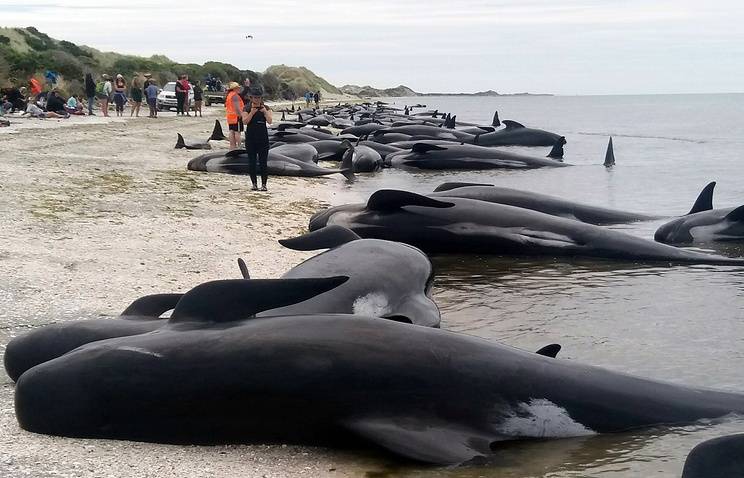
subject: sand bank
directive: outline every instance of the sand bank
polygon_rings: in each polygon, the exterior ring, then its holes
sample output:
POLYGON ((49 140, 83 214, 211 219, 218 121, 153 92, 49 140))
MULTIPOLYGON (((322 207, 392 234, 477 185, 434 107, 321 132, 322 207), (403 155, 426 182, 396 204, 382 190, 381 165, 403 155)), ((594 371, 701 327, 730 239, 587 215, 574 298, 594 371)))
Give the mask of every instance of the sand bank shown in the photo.
MULTIPOLYGON (((44 324, 77 319, 116 315, 132 300, 147 293, 184 291, 206 280, 240 277, 235 258, 244 257, 256 279, 276 277, 311 254, 288 251, 275 241, 304 231, 310 214, 325 203, 332 191, 344 185, 342 176, 317 179, 270 178, 270 193, 250 193, 248 177, 188 172, 184 166, 198 151, 173 150, 177 132, 196 139, 209 137, 215 117, 221 117, 223 109, 214 106, 203 119, 174 117, 171 112, 158 119, 74 118, 67 120, 17 119, 0 138, 0 353, 12 337, 44 324)), ((0 374, 0 477, 204 477, 365 476, 357 453, 280 446, 185 447, 126 442, 56 438, 28 433, 18 428, 13 409, 13 385, 3 370, 0 374)), ((216 142, 214 148, 227 148, 227 142, 216 142)))

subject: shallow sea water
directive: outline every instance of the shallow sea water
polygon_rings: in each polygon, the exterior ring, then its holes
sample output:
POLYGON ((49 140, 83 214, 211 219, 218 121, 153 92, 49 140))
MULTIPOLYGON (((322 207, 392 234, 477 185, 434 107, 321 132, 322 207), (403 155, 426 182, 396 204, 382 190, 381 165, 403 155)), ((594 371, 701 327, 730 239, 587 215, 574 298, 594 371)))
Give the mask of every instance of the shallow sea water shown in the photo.
MULTIPOLYGON (((727 266, 667 266, 578 259, 442 256, 433 258, 437 271, 434 294, 443 314, 442 327, 533 350, 553 342, 562 344, 561 358, 682 384, 744 391, 744 268, 727 266)), ((389 98, 397 106, 424 103, 429 107, 458 114, 458 120, 489 124, 496 109, 502 118, 566 135, 565 161, 577 167, 510 172, 494 171, 453 173, 386 171, 362 179, 333 193, 333 204, 362 201, 378 188, 398 188, 427 193, 446 180, 483 182, 555 195, 595 205, 668 216, 686 214, 705 183, 718 180, 714 208, 744 205, 744 183, 740 180, 744 167, 744 94, 718 95, 457 98, 449 97, 389 98), (613 135, 617 165, 609 170, 602 166, 608 136, 613 135)), ((493 477, 557 476, 679 476, 686 455, 695 444, 715 436, 744 431, 744 419, 732 417, 721 422, 662 428, 630 433, 503 445, 487 465, 452 469, 390 468, 390 476, 493 477)), ((652 240, 654 231, 665 219, 614 227, 652 240)), ((702 248, 733 256, 744 255, 744 244, 706 244, 702 248)), ((550 148, 514 148, 545 156, 550 148)))

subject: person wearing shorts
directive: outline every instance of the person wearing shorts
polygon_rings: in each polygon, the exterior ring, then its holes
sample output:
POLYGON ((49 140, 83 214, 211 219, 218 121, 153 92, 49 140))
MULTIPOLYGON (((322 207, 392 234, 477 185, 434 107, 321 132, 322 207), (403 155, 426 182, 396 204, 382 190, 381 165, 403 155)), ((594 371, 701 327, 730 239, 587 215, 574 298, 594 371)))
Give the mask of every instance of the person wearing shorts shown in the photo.
POLYGON ((244 102, 240 94, 240 85, 236 82, 230 82, 228 85, 228 92, 225 100, 226 118, 228 125, 228 137, 230 145, 229 149, 232 150, 238 149, 241 141, 241 132, 245 129, 241 115, 244 108, 244 102))

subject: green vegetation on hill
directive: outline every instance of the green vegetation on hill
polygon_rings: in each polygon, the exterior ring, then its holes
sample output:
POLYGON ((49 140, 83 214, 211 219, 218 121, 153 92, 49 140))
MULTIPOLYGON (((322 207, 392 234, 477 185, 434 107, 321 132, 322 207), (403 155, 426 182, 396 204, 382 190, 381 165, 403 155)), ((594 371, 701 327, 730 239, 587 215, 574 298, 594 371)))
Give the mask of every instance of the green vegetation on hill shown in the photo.
POLYGON ((408 87, 400 84, 398 87, 383 89, 379 89, 368 86, 346 85, 339 89, 343 93, 356 95, 364 97, 410 97, 419 96, 420 94, 408 87))
POLYGON ((25 85, 32 75, 42 81, 45 70, 57 71, 61 76, 58 86, 67 94, 83 93, 83 78, 86 73, 92 73, 96 80, 105 72, 111 75, 122 74, 128 79, 138 74, 151 73, 160 85, 176 79, 179 74, 188 74, 191 79, 202 80, 209 75, 220 79, 225 84, 230 81, 242 82, 245 77, 250 78, 251 83, 263 86, 267 97, 274 99, 291 99, 302 96, 307 90, 329 93, 339 93, 338 89, 306 68, 298 68, 281 65, 271 67, 264 73, 241 69, 230 64, 211 61, 202 65, 177 63, 162 55, 154 55, 149 58, 101 51, 85 46, 80 46, 64 40, 56 40, 32 27, 22 28, 0 28, 0 87, 25 85))

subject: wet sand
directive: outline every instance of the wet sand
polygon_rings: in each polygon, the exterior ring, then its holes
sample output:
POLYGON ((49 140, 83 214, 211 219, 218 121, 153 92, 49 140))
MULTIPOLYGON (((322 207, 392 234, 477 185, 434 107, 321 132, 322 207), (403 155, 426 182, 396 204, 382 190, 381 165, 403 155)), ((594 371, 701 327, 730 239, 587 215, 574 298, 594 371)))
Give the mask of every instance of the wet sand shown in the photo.
MULTIPOLYGON (((240 277, 235 259, 244 257, 254 278, 274 278, 312 254, 285 250, 275 241, 304 232, 309 217, 345 182, 341 176, 318 179, 269 178, 269 194, 250 192, 248 177, 186 171, 186 161, 202 152, 173 149, 177 131, 192 139, 207 138, 223 108, 212 107, 203 118, 175 118, 171 112, 156 120, 145 118, 132 119, 74 118, 70 120, 13 119, 12 127, 0 133, 0 304, 0 354, 11 338, 45 324, 79 319, 118 315, 133 299, 148 293, 185 291, 206 280, 240 277)), ((203 477, 366 476, 357 453, 279 445, 258 446, 189 447, 100 440, 69 439, 32 434, 19 429, 13 410, 13 384, 4 371, 0 372, 0 477, 203 477)), ((226 142, 213 142, 213 148, 228 148, 226 142)))

